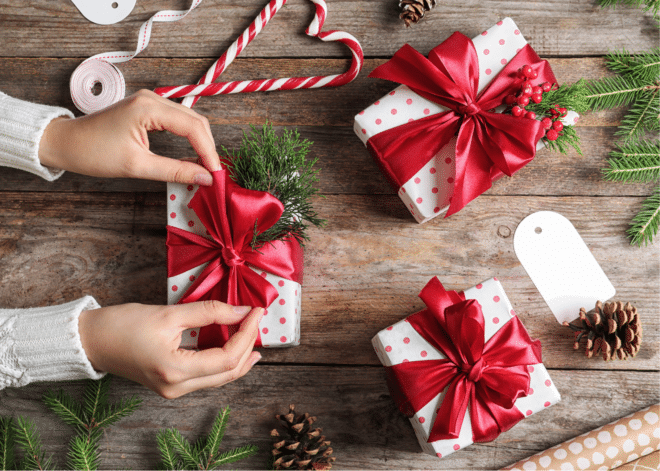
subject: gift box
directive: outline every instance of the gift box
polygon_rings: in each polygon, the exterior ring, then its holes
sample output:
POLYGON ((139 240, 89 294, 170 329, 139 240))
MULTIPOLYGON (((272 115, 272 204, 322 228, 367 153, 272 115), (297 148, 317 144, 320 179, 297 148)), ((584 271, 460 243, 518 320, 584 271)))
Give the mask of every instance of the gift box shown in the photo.
POLYGON ((386 369, 390 393, 402 412, 409 417, 423 451, 439 457, 446 456, 475 442, 491 441, 521 420, 558 402, 560 395, 542 362, 540 341, 530 339, 524 327, 517 317, 499 281, 493 278, 461 293, 446 291, 438 279, 434 277, 419 294, 427 308, 379 332, 371 341, 379 359, 386 369))
MULTIPOLYGON (((492 121, 491 111, 503 111, 505 107, 501 106, 504 96, 516 93, 522 82, 516 71, 523 65, 531 65, 540 74, 534 83, 545 81, 557 83, 546 61, 541 61, 529 46, 512 19, 506 18, 471 40, 457 32, 428 54, 434 65, 442 62, 447 68, 446 76, 420 54, 407 45, 397 52, 393 60, 377 68, 370 76, 404 83, 355 116, 354 129, 417 222, 423 223, 441 214, 452 214, 490 187, 492 182, 506 175, 511 175, 533 159, 536 149, 542 147, 543 130, 539 133, 540 122, 532 129, 524 130, 527 119, 510 117, 506 126, 513 127, 507 140, 493 134, 490 142, 480 142, 481 146, 473 145, 474 138, 490 133, 480 124, 464 126, 460 124, 461 120, 468 122, 467 117, 478 114, 492 121), (450 124, 443 117, 450 108, 437 102, 452 104, 453 120, 450 124), (493 143, 508 140, 513 144, 499 152, 493 143), (456 64, 455 56, 469 58, 459 68, 456 64), (524 147, 515 142, 520 135, 527 135, 524 147), (414 129, 421 123, 429 123, 423 129, 414 129), (415 78, 405 77, 406 70, 415 78), (434 81, 438 86, 429 86, 429 81, 434 81)), ((566 125, 574 124, 578 118, 577 112, 570 111, 561 121, 566 125)), ((502 127, 496 122, 491 130, 502 127)))
MULTIPOLYGON (((300 345, 302 262, 302 250, 296 240, 276 241, 255 249, 249 246, 257 223, 261 232, 274 224, 281 214, 281 203, 268 193, 243 189, 231 181, 226 170, 213 172, 214 182, 212 188, 169 183, 167 187, 168 237, 168 304, 214 299, 234 305, 246 305, 265 308, 265 313, 259 325, 259 336, 256 347, 283 347, 300 345)), ((181 346, 185 348, 205 348, 222 345, 239 327, 212 325, 183 332, 181 346)))

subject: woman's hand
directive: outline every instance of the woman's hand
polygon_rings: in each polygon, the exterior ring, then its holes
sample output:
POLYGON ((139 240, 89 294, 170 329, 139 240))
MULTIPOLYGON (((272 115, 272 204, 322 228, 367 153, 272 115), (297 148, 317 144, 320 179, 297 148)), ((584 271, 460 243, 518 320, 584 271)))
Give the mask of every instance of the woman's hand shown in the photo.
POLYGON ((156 306, 136 304, 126 304, 82 312, 79 319, 79 330, 82 344, 88 358, 95 369, 125 377, 140 383, 166 398, 175 398, 199 389, 220 386, 244 376, 261 357, 260 353, 252 351, 258 332, 258 324, 264 313, 262 308, 251 309, 247 306, 234 307, 217 301, 204 301, 195 303, 167 306, 156 306), (179 348, 182 333, 185 329, 213 324, 235 324, 239 322, 241 327, 222 348, 214 348, 198 351, 179 348))
POLYGON ((188 108, 164 98, 148 90, 141 90, 133 95, 101 111, 77 119, 57 118, 47 126, 40 142, 39 157, 42 165, 97 177, 123 177, 202 185, 212 185, 211 172, 220 168, 220 161, 207 119, 188 108), (186 137, 199 157, 199 164, 160 156, 149 151, 148 132, 164 130, 186 137))

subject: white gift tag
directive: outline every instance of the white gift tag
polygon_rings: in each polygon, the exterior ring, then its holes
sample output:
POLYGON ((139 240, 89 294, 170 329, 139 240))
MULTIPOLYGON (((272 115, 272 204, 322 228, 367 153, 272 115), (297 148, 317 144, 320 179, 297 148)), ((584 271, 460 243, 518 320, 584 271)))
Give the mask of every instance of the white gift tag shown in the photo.
POLYGON ((615 289, 569 219, 557 213, 549 211, 542 211, 529 215, 518 225, 514 237, 514 249, 518 258, 544 299, 559 322, 571 321, 578 317, 579 310, 583 307, 590 311, 597 300, 606 301, 615 295, 615 289))
POLYGON ((122 20, 132 12, 137 0, 71 0, 85 18, 92 22, 103 25, 107 25, 114 24, 122 20))

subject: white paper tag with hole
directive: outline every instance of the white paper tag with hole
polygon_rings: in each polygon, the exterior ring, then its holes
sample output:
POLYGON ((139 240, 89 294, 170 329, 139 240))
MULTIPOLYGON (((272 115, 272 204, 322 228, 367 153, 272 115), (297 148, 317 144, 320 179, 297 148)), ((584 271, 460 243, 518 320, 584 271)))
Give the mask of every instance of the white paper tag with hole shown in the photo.
POLYGON ((132 12, 137 0, 71 0, 85 18, 92 22, 103 25, 107 25, 114 24, 122 20, 132 12))
POLYGON ((589 249, 569 220, 560 214, 549 211, 542 211, 529 215, 518 225, 514 237, 514 249, 518 258, 544 299, 559 322, 569 322, 577 318, 580 308, 592 309, 597 300, 605 301, 613 297, 616 291, 589 249))

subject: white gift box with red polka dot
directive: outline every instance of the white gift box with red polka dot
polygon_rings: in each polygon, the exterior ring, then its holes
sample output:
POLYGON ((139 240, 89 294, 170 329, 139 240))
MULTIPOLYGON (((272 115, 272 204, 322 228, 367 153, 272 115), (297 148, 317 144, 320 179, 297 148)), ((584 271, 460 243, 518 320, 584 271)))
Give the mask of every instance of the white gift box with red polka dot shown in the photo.
MULTIPOLYGON (((418 223, 423 223, 447 211, 454 188, 455 166, 454 162, 456 139, 454 138, 408 181, 398 189, 398 195, 418 223)), ((441 113, 448 109, 418 95, 405 85, 401 85, 355 116, 354 131, 364 144, 373 136, 381 132, 424 117, 441 113)), ((506 18, 471 40, 478 54, 479 70, 479 93, 527 43, 512 19, 506 18)), ((562 120, 565 125, 571 125, 577 122, 578 114, 570 110, 562 120)), ((544 147, 540 140, 538 148, 544 147)))
MULTIPOLYGON (((404 319, 378 333, 372 340, 377 355, 383 366, 390 366, 409 361, 433 360, 447 358, 431 345, 404 319)), ((473 443, 471 423, 468 408, 457 439, 440 440, 428 443, 430 432, 447 389, 445 389, 409 419, 424 452, 440 457, 444 457, 473 443)), ((515 313, 500 283, 495 277, 464 291, 465 299, 475 299, 481 304, 485 323, 484 337, 486 342, 513 317, 515 313)), ((543 364, 529 365, 531 394, 517 399, 513 405, 526 417, 545 409, 556 403, 561 399, 560 395, 543 364)))
MULTIPOLYGON (((259 324, 261 343, 263 347, 284 347, 300 345, 301 292, 303 287, 298 283, 250 266, 255 271, 260 274, 278 290, 278 296, 266 310, 265 314, 259 324)), ((188 205, 198 187, 194 185, 185 185, 168 183, 167 187, 168 201, 168 225, 188 231, 204 237, 209 237, 205 229, 195 213, 188 205)), ((176 304, 207 265, 207 262, 188 271, 167 279, 168 297, 168 304, 176 304)), ((196 348, 199 328, 185 330, 182 336, 181 348, 196 348)))

